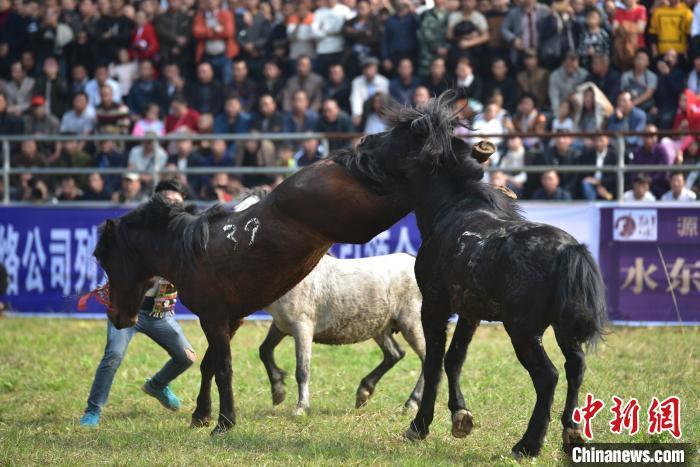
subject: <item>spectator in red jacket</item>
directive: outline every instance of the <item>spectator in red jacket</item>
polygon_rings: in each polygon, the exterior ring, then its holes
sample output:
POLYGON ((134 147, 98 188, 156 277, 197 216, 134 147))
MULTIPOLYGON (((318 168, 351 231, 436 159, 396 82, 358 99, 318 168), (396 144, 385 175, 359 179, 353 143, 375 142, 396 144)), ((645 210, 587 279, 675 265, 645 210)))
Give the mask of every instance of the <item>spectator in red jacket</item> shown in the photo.
POLYGON ((181 128, 187 129, 193 132, 197 132, 199 125, 200 114, 196 111, 188 107, 187 101, 183 94, 177 94, 173 96, 171 103, 170 112, 165 121, 165 125, 166 133, 171 133, 181 128))
POLYGON ((228 85, 232 79, 231 59, 239 54, 239 44, 235 41, 236 33, 234 17, 231 11, 221 9, 221 0, 206 0, 205 5, 196 15, 193 22, 193 37, 197 41, 196 46, 195 62, 199 63, 204 60, 210 62, 214 68, 219 79, 224 85, 228 85))
POLYGON ((135 26, 131 35, 130 51, 130 55, 137 60, 154 60, 159 51, 159 42, 153 26, 147 17, 145 11, 138 11, 135 15, 135 26))

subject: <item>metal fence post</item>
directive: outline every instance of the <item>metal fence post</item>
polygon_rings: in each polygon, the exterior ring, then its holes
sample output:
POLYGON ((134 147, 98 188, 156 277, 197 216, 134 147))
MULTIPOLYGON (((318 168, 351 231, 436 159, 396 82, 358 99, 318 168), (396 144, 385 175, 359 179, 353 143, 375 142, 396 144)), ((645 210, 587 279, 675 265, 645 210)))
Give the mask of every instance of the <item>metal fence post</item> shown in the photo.
POLYGON ((326 157, 329 153, 330 155, 330 146, 329 139, 326 137, 324 137, 321 141, 321 143, 324 148, 324 154, 326 157))
POLYGON ((10 170, 11 166, 10 161, 10 144, 8 140, 3 140, 3 204, 9 204, 10 200, 10 170))
POLYGON ((625 171, 624 173, 625 157, 625 152, 626 148, 625 141, 624 137, 619 133, 615 136, 617 148, 617 154, 618 158, 616 167, 617 187, 616 199, 619 201, 623 200, 624 193, 625 171))
POLYGON ((154 137, 152 140, 153 161, 152 168, 152 194, 155 194, 155 189, 158 182, 159 172, 157 166, 157 148, 159 144, 158 139, 154 137))

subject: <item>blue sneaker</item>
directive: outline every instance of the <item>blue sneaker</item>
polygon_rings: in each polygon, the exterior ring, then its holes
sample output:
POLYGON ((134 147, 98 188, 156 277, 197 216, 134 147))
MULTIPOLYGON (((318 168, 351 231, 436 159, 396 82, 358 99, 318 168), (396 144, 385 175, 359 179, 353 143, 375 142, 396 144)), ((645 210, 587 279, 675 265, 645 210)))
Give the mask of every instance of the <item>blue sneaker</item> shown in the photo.
POLYGON ((86 411, 80 420, 80 425, 86 427, 95 427, 99 425, 100 419, 100 414, 92 411, 86 411))
POLYGON ((172 391, 167 386, 161 389, 157 389, 152 386, 150 379, 147 379, 142 388, 145 393, 155 398, 165 407, 170 410, 175 411, 179 410, 180 406, 180 401, 172 391))

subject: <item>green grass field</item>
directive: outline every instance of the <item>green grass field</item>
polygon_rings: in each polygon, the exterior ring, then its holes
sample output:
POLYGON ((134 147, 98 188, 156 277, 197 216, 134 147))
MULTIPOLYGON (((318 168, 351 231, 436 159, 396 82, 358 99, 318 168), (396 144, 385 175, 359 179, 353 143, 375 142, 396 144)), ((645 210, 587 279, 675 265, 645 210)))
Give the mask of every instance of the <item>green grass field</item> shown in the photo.
MULTIPOLYGON (((256 351, 266 332, 268 323, 246 323, 235 336, 233 348, 234 382, 238 425, 226 435, 210 438, 208 429, 187 428, 199 384, 199 370, 194 367, 171 385, 183 402, 183 411, 171 414, 141 392, 140 384, 166 361, 166 353, 141 334, 134 339, 117 376, 100 428, 86 430, 78 426, 93 374, 104 346, 106 323, 98 321, 19 319, 0 319, 0 465, 63 463, 87 465, 102 464, 170 465, 271 464, 398 464, 403 465, 450 464, 515 465, 508 452, 524 430, 535 399, 529 376, 517 361, 501 326, 482 326, 474 338, 461 380, 466 399, 475 417, 475 429, 467 439, 451 438, 445 384, 441 385, 431 436, 422 443, 408 443, 400 437, 413 416, 401 410, 418 374, 418 359, 412 352, 382 379, 370 404, 359 411, 354 408, 355 389, 361 378, 382 359, 374 342, 339 347, 315 345, 312 363, 311 395, 312 411, 309 417, 295 418, 292 414, 296 398, 292 339, 286 338, 277 350, 278 363, 288 371, 287 400, 276 408, 271 407, 269 383, 256 351)), ((700 328, 672 328, 636 329, 616 328, 590 358, 582 393, 589 391, 606 402, 606 407, 593 422, 596 442, 671 441, 670 434, 658 437, 613 435, 607 429, 611 396, 636 397, 642 405, 641 428, 646 431, 646 411, 651 397, 681 396, 683 442, 700 441, 700 328)), ((545 335, 545 346, 561 373, 548 438, 540 458, 522 462, 547 465, 563 461, 559 419, 566 387, 563 360, 550 331, 545 335)), ((199 356, 207 344, 196 322, 184 322, 183 327, 199 356)))

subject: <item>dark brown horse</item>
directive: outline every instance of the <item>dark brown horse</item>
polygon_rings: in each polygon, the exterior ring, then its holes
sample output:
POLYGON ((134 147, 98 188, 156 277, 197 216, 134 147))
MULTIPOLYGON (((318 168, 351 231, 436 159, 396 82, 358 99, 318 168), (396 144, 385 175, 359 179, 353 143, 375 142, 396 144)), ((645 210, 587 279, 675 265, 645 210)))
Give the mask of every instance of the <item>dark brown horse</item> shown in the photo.
POLYGON ((140 303, 150 278, 155 275, 165 277, 177 287, 181 301, 198 316, 209 345, 201 363, 201 387, 192 419, 193 426, 209 424, 211 411, 211 378, 215 378, 220 396, 220 414, 214 433, 225 431, 235 424, 232 384, 230 341, 245 316, 268 305, 289 290, 311 271, 334 242, 364 243, 396 222, 412 209, 405 199, 391 195, 376 195, 349 174, 345 168, 329 159, 303 169, 283 183, 259 203, 237 214, 216 206, 198 216, 157 197, 121 218, 106 221, 94 254, 106 272, 110 283, 109 318, 117 328, 133 326, 136 322, 140 303))

